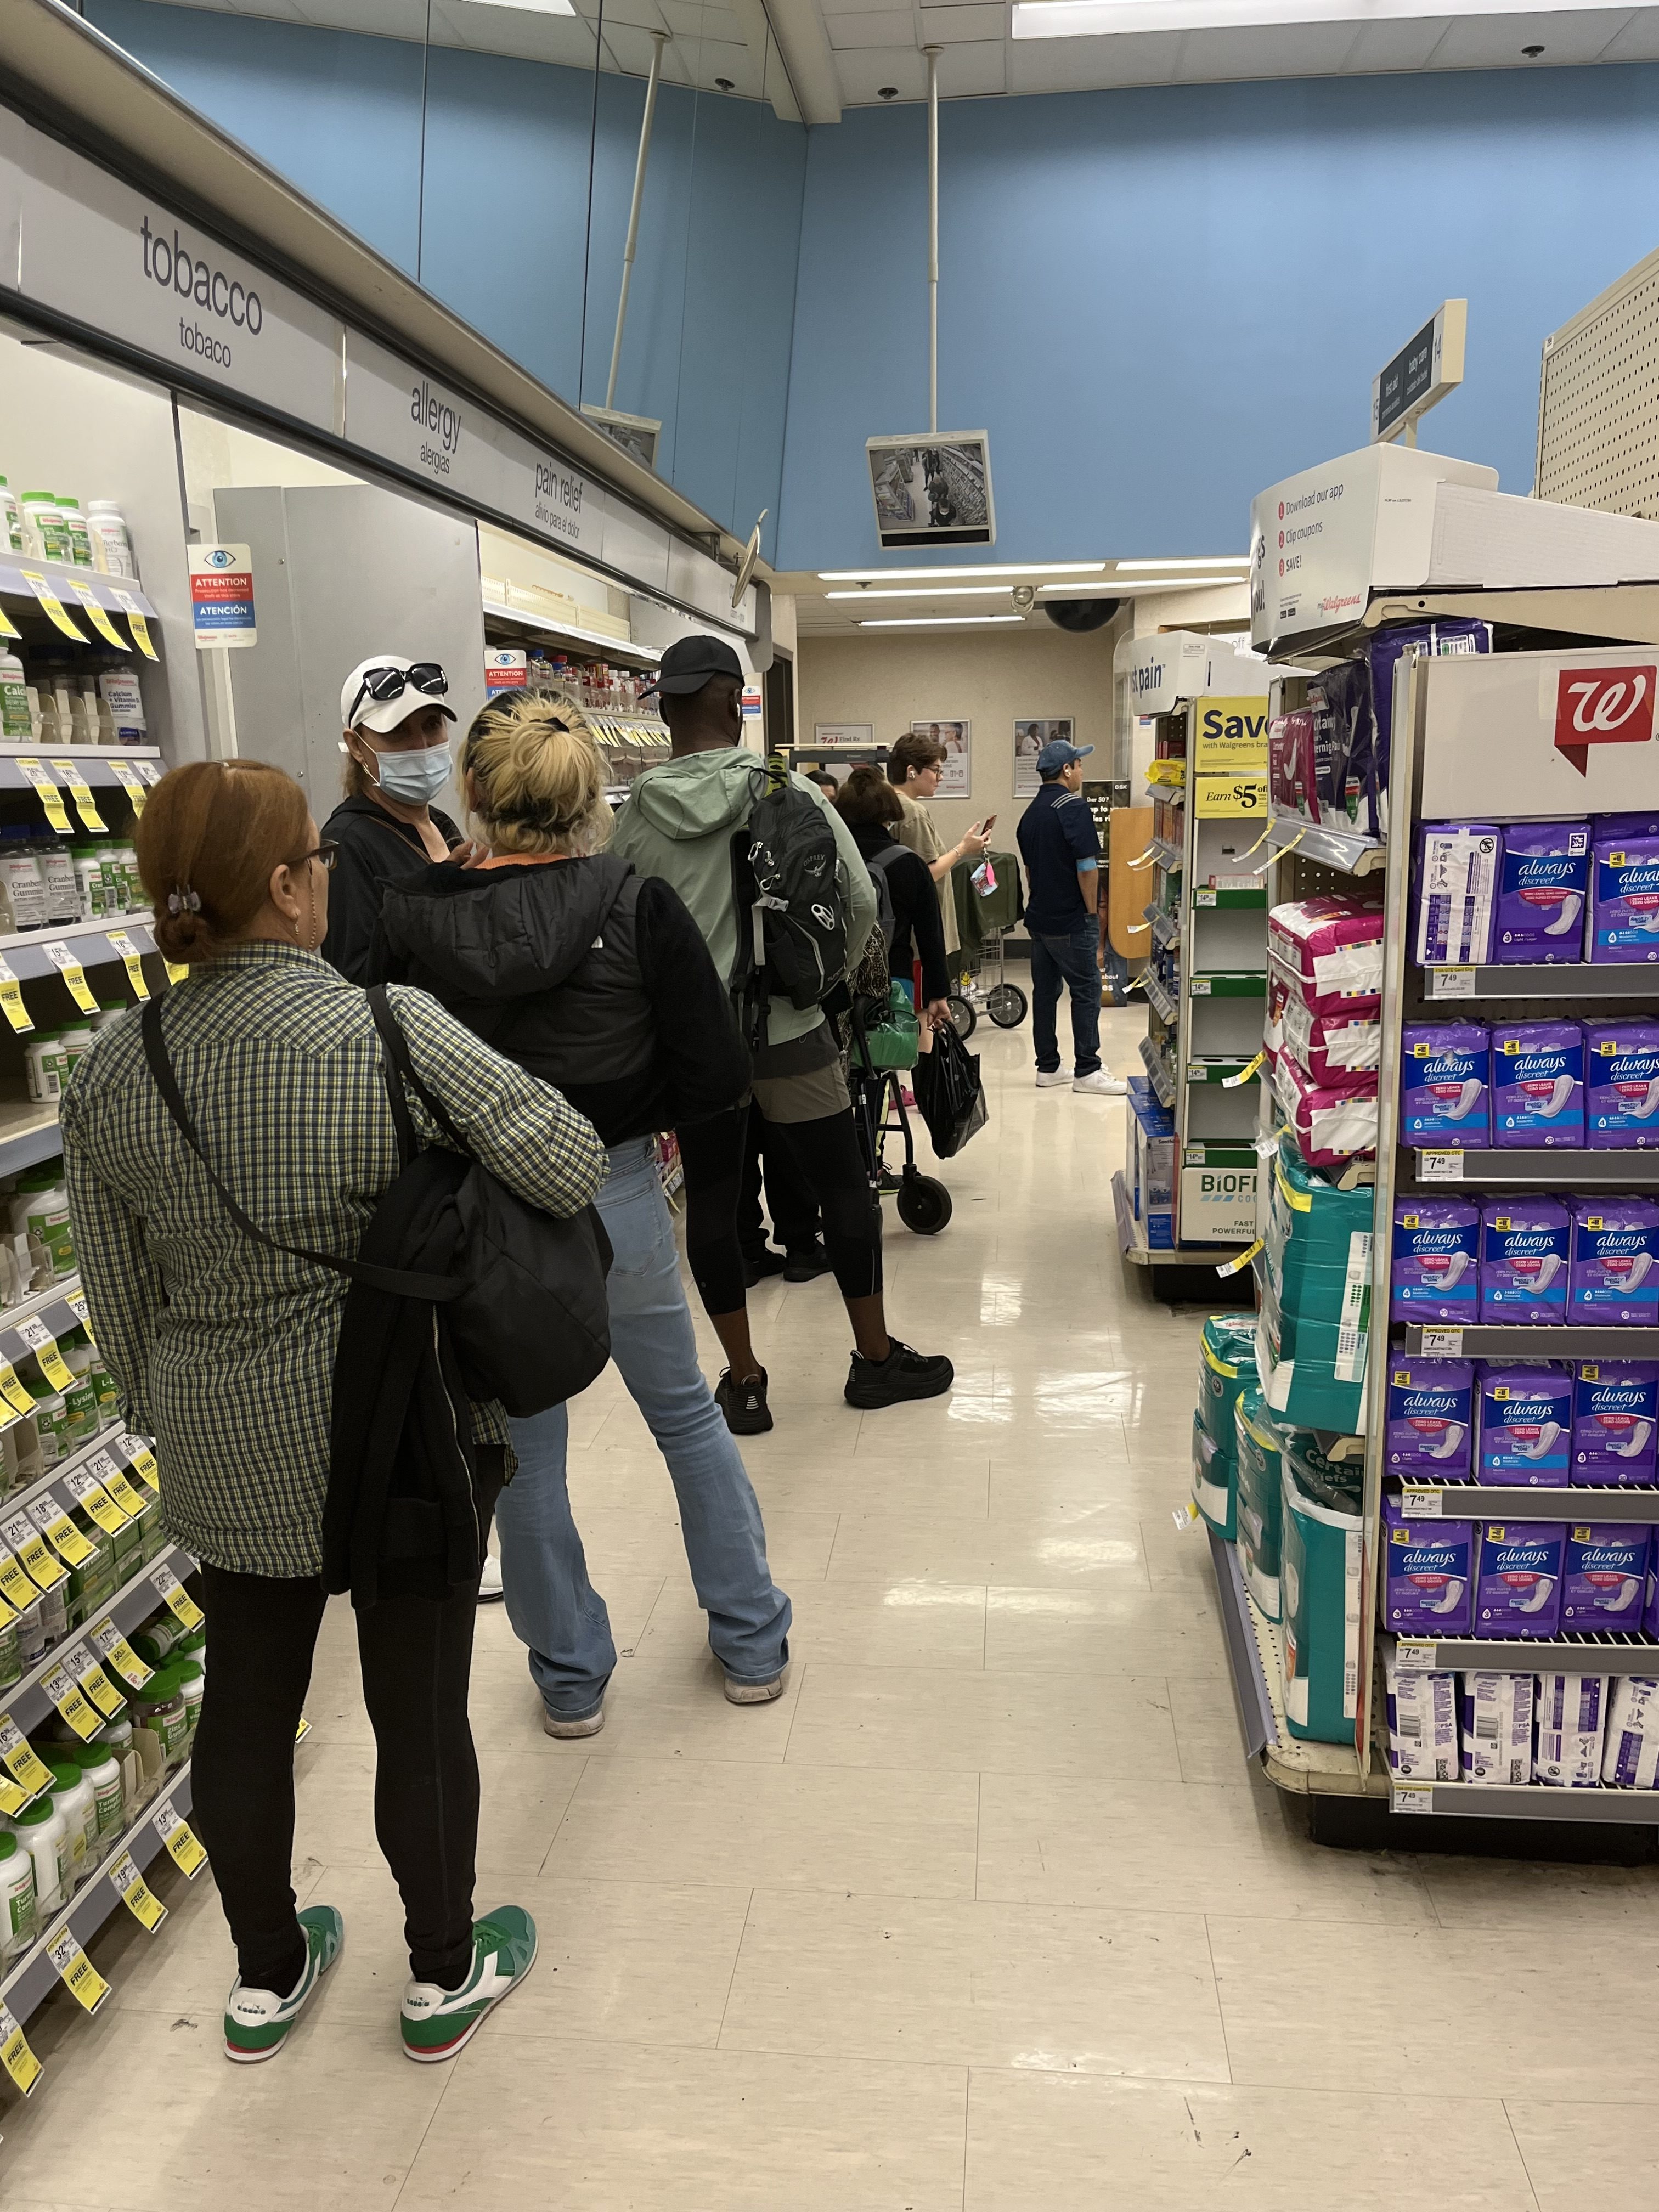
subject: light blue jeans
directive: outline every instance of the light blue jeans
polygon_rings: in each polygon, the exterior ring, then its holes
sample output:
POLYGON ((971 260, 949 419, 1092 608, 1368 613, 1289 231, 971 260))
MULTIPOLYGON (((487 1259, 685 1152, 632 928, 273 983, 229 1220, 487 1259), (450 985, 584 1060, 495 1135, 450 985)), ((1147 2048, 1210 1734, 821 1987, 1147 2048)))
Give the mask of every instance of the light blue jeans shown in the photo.
MULTIPOLYGON (((672 1227, 649 1140, 641 1138, 611 1147, 610 1176, 596 1203, 615 1253, 608 1282, 612 1358, 663 1454, 677 1494, 684 1542, 696 1595, 708 1619, 709 1644, 728 1676, 750 1684, 772 1680, 787 1659, 791 1603, 770 1579, 760 1510, 738 1451, 700 1369, 672 1227)), ((563 1719, 586 1716, 601 1699, 617 1658, 605 1605, 588 1579, 583 1545, 571 1514, 567 1487, 568 1412, 562 1405, 509 1424, 519 1468, 496 1508, 506 1608, 549 1711, 563 1719)))

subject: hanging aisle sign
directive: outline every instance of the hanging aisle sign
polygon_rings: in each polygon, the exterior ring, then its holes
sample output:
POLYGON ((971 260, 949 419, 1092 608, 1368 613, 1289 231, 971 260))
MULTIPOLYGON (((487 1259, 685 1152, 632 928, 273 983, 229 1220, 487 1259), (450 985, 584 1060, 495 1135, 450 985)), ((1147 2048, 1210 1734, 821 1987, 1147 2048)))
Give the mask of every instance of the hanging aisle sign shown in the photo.
POLYGON ((252 552, 246 544, 196 544, 188 549, 195 641, 198 650, 253 646, 257 643, 252 552))

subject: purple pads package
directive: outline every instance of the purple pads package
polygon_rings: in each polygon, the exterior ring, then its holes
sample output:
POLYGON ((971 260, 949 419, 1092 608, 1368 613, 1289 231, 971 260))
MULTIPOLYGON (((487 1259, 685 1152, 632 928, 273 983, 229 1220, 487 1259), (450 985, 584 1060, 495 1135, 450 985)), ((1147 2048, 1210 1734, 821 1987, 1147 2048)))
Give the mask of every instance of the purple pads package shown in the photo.
POLYGON ((1659 1149, 1659 1021, 1637 1018, 1588 1026, 1585 1030, 1586 1142, 1589 1148, 1659 1149))
POLYGON ((1659 1364, 1602 1359, 1576 1366, 1571 1479, 1575 1485, 1652 1486, 1659 1478, 1659 1364))
POLYGON ((1448 1520, 1406 1519, 1397 1498, 1389 1495, 1383 1501, 1385 1571, 1384 1623, 1389 1630, 1409 1635, 1466 1636, 1471 1633, 1475 1523, 1448 1520))
POLYGON ((1402 1032, 1401 1085, 1401 1136, 1406 1145, 1442 1150, 1487 1149, 1491 1143, 1489 1096, 1490 1031, 1483 1024, 1449 1021, 1405 1025, 1402 1032))
POLYGON ((1653 1327, 1659 1324, 1659 1204, 1640 1196, 1612 1196, 1577 1200, 1574 1212, 1568 1317, 1571 1322, 1653 1327))
POLYGON ((1484 1322, 1540 1324, 1564 1322, 1567 1314, 1571 1226, 1566 1206, 1555 1199, 1520 1195, 1486 1201, 1481 1208, 1480 1318, 1484 1322))
POLYGON ((1395 1322, 1449 1322, 1474 1324, 1478 1316, 1480 1211, 1471 1200, 1419 1195, 1396 1202, 1394 1212, 1391 1277, 1391 1318, 1395 1322))
POLYGON ((1489 823, 1425 823, 1419 830, 1413 889, 1413 956, 1419 966, 1486 964, 1490 959, 1501 841, 1499 830, 1489 823))
POLYGON ((1504 830, 1492 954, 1493 963, 1575 963, 1582 961, 1589 889, 1590 833, 1587 823, 1508 824, 1504 830))
POLYGON ((1596 1788, 1601 1778, 1609 1698, 1609 1676, 1541 1674, 1537 1679, 1536 1730, 1533 1780, 1553 1787, 1596 1788))
POLYGON ((1563 1557, 1561 1593, 1561 1626, 1563 1632, 1608 1631, 1638 1632, 1644 1608, 1647 1566, 1650 1554, 1650 1529, 1645 1526, 1618 1523, 1570 1525, 1563 1557))
POLYGON ((1571 1372, 1547 1364, 1508 1365, 1482 1363, 1479 1378, 1480 1422, 1476 1480, 1518 1487, 1561 1487, 1569 1483, 1574 1385, 1571 1372))
POLYGON ((1604 842, 1622 842, 1644 837, 1659 837, 1659 811, 1601 814, 1591 817, 1592 845, 1604 842))
POLYGON ((1578 1023, 1525 1020, 1492 1027, 1492 1142, 1495 1148, 1583 1149, 1585 1140, 1583 1034, 1578 1023))
POLYGON ((1559 1634, 1562 1563, 1566 1531, 1559 1523, 1481 1523, 1474 1632, 1476 1637, 1547 1638, 1559 1634))
POLYGON ((1472 1463, 1474 1419, 1473 1364, 1461 1359, 1395 1356, 1389 1362, 1385 1450, 1389 1471, 1425 1475, 1445 1481, 1468 1480, 1472 1463))
POLYGON ((1659 836, 1643 836, 1628 839, 1598 838, 1593 848, 1592 886, 1589 957, 1593 963, 1659 963, 1659 836))
POLYGON ((1369 646, 1371 739, 1370 783, 1371 829, 1376 835, 1387 833, 1395 675, 1399 659, 1410 648, 1431 657, 1489 653, 1492 649, 1492 626, 1484 621, 1456 617, 1428 623, 1403 624, 1381 630, 1369 646))

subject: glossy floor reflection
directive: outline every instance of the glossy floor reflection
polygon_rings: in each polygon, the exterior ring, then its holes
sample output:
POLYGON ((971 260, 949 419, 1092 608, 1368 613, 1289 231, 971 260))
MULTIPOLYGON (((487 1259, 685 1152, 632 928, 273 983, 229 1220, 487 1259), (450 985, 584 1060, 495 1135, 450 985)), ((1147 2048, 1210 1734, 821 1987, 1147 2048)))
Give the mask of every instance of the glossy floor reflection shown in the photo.
MULTIPOLYGON (((371 1751, 343 1617, 329 1623, 301 1762, 298 1889, 345 1912, 348 1948, 331 1983, 276 2063, 248 2071, 222 2062, 216 2030, 232 1967, 210 1881, 157 1877, 172 1916, 154 1942, 124 1924, 96 1947, 113 1994, 90 2021, 60 1996, 33 2032, 50 2070, 32 2103, 0 2117, 3 2212, 362 2212, 364 2206, 553 2212, 1399 2212, 1432 2202, 1471 2212, 1624 2212, 1659 2198, 1647 2072, 1659 1992, 1659 1874, 1318 1851, 1241 1754, 1206 1547, 1170 1519, 1185 1491, 1198 1317, 1158 1308, 1119 1267, 1109 1182, 1123 1150, 1121 1104, 1032 1086, 1028 1034, 980 1033, 991 1124, 945 1175, 957 1212, 936 1242, 889 1230, 890 1311, 900 1334, 958 1361, 956 1393, 929 1406, 860 1416, 841 1402, 847 1332, 831 1282, 764 1287, 754 1300, 778 1427, 748 1452, 797 1622, 789 1694, 765 1710, 724 1703, 686 1579, 668 1481, 630 1405, 607 1378, 573 1409, 574 1502, 623 1654, 600 1737, 564 1745, 543 1737, 521 1658, 499 1608, 482 1617, 473 1705, 485 1789, 479 1901, 519 1900, 537 1914, 544 1947, 533 1978, 452 2067, 415 2069, 398 2051, 398 1910, 371 1830, 371 1751)), ((1132 1070, 1142 1014, 1109 1019, 1112 1062, 1132 1070)))

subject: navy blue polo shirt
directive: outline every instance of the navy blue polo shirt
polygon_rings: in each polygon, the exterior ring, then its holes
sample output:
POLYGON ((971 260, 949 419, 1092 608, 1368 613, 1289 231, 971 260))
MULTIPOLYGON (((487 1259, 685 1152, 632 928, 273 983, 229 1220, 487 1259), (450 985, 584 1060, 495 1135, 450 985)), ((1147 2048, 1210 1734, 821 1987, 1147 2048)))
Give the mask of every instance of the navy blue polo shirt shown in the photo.
POLYGON ((1089 805, 1080 793, 1070 793, 1057 781, 1043 783, 1028 805, 1018 826, 1018 841, 1026 872, 1029 889, 1025 921, 1028 931, 1048 936, 1069 935, 1092 921, 1079 885, 1079 865, 1097 867, 1102 853, 1099 840, 1089 805))

